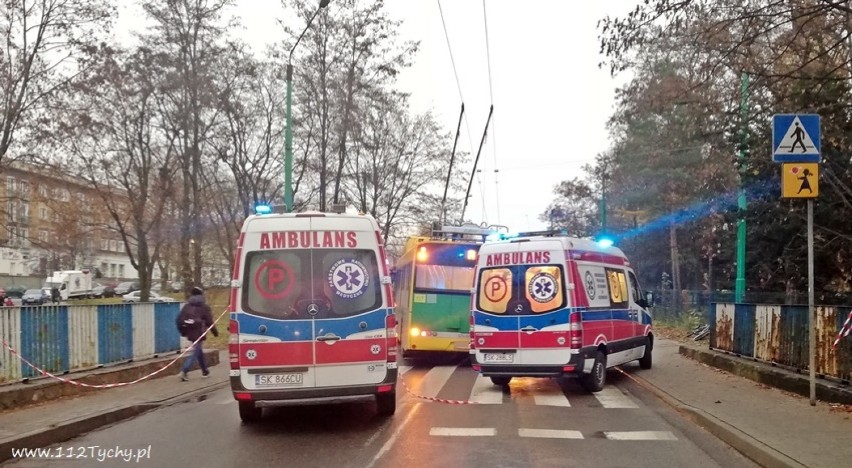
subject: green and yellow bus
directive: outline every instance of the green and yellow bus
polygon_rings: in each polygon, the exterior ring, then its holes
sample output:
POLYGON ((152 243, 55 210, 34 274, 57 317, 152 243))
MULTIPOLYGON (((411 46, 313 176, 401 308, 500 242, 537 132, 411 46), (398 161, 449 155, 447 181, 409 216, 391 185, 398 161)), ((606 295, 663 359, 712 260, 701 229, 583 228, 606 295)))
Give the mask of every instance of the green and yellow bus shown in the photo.
POLYGON ((467 226, 436 226, 431 236, 416 236, 408 239, 403 254, 397 261, 395 271, 395 313, 400 324, 399 333, 403 357, 413 358, 446 353, 469 353, 469 331, 470 299, 475 267, 479 249, 488 235, 496 232, 494 228, 486 228, 467 226))

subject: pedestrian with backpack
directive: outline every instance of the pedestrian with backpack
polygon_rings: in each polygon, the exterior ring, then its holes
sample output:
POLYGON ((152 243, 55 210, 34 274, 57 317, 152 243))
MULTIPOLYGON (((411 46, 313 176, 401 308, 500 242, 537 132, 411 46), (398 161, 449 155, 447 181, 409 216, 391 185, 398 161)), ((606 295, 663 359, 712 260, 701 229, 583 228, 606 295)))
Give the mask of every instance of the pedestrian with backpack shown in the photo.
MULTIPOLYGON (((206 331, 213 323, 211 308, 205 302, 203 289, 199 287, 192 287, 188 301, 181 310, 176 321, 177 327, 181 335, 185 337, 191 342, 198 340, 193 346, 191 352, 184 361, 180 375, 182 381, 188 381, 188 373, 193 365, 197 361, 204 377, 209 376, 209 371, 207 367, 202 345, 206 337, 206 331)), ((219 336, 218 331, 215 325, 210 330, 214 336, 219 336)))

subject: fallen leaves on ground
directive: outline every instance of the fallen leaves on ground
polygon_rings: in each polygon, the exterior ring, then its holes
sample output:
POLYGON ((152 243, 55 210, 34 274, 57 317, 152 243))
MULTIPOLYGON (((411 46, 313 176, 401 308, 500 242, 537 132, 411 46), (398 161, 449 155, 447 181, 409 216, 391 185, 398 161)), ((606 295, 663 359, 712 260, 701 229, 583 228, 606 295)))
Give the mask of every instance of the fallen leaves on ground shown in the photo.
POLYGON ((852 405, 846 404, 831 404, 830 407, 830 412, 847 413, 852 413, 852 405))

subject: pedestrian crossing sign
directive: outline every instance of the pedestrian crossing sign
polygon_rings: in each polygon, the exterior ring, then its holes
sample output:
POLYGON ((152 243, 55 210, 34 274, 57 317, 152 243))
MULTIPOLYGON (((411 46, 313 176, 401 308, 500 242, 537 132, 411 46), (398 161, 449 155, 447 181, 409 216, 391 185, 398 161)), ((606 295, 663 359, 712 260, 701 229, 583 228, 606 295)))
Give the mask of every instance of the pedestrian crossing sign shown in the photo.
POLYGON ((782 166, 782 198, 816 198, 819 192, 818 175, 818 169, 819 165, 816 163, 784 163, 782 166))
POLYGON ((773 162, 787 163, 792 162, 819 162, 821 158, 820 148, 821 144, 820 125, 820 116, 815 114, 776 114, 773 118, 773 162))

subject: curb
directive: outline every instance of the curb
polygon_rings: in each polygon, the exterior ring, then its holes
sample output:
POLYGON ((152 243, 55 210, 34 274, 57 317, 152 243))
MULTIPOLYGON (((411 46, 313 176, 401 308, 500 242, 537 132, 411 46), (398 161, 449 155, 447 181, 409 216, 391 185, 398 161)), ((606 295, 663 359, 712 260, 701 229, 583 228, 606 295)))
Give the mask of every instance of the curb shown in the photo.
MULTIPOLYGON (((809 378, 804 375, 776 367, 761 362, 730 355, 720 352, 702 349, 680 344, 678 348, 680 355, 744 378, 766 385, 806 397, 810 396, 809 378)), ((816 381, 816 398, 822 401, 831 403, 852 404, 852 389, 831 384, 819 378, 816 381)))
POLYGON ((773 468, 800 468, 805 466, 795 460, 720 419, 702 410, 686 404, 638 375, 633 374, 632 377, 639 381, 649 390, 664 402, 679 412, 686 415, 706 430, 748 458, 762 466, 773 468))
MULTIPOLYGON (((36 381, 12 384, 7 388, 0 387, 0 411, 24 408, 33 404, 54 400, 62 397, 84 395, 105 389, 88 388, 53 380, 40 379, 36 381)), ((137 361, 121 367, 98 369, 88 373, 64 374, 65 379, 72 376, 75 380, 91 384, 102 384, 117 383, 137 379, 160 369, 166 362, 170 362, 174 358, 161 358, 143 361, 137 361)), ((210 367, 220 364, 220 357, 219 350, 205 350, 205 357, 210 367)), ((153 378, 154 379, 175 375, 180 372, 180 364, 176 363, 153 378)))
POLYGON ((45 430, 36 431, 25 434, 13 440, 0 443, 0 463, 12 459, 12 449, 44 447, 71 439, 83 433, 91 431, 107 425, 140 415, 159 406, 155 404, 140 404, 117 409, 92 416, 82 417, 64 424, 54 426, 45 430))
POLYGON ((13 458, 12 449, 45 447, 72 439, 82 434, 93 431, 105 426, 138 416, 146 412, 180 403, 218 390, 227 386, 229 382, 226 380, 160 400, 109 410, 99 414, 84 416, 44 430, 34 431, 20 436, 13 440, 0 442, 0 464, 13 458))

